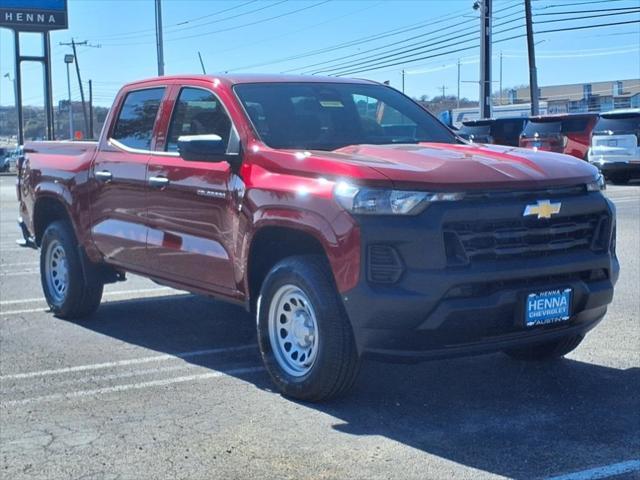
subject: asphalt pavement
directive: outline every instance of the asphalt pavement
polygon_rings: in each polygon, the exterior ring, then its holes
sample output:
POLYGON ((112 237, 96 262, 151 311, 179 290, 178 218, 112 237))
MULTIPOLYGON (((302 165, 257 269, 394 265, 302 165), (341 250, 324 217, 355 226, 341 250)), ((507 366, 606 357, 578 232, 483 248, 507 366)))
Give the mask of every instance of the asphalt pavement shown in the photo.
POLYGON ((290 401, 273 392, 257 351, 253 321, 241 308, 162 287, 138 276, 107 287, 103 303, 95 317, 83 323, 58 320, 46 311, 39 280, 37 252, 15 246, 17 207, 13 177, 1 177, 0 186, 0 479, 403 479, 550 478, 640 478, 640 184, 609 187, 606 193, 618 207, 618 252, 622 268, 615 299, 604 321, 564 360, 547 364, 521 363, 499 354, 410 365, 366 362, 353 392, 347 397, 321 406, 290 401))

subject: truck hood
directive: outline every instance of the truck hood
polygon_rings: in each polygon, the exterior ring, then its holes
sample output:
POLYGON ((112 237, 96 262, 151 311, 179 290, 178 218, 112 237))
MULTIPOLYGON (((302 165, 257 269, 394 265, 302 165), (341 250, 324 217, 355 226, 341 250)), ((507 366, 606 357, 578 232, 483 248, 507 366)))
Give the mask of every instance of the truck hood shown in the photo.
POLYGON ((597 175, 597 169, 583 161, 567 155, 510 147, 491 145, 478 145, 419 143, 421 144, 385 145, 367 145, 349 146, 330 152, 312 152, 313 156, 328 157, 334 161, 339 160, 369 168, 384 176, 399 187, 408 188, 414 187, 419 188, 432 187, 436 189, 465 189, 539 187, 551 185, 569 185, 591 182, 597 175))

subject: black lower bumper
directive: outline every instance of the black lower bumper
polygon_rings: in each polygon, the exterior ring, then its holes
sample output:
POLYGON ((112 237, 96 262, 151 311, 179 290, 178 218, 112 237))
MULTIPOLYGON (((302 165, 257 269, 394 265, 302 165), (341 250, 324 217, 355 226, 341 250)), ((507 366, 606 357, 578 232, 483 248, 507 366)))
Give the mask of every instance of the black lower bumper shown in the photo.
MULTIPOLYGON (((343 303, 352 324, 359 352, 365 356, 400 361, 410 361, 485 353, 550 341, 566 336, 583 335, 602 319, 613 296, 613 289, 619 274, 619 265, 616 256, 609 251, 574 250, 533 258, 518 258, 472 262, 462 266, 446 265, 442 233, 436 230, 451 213, 434 209, 425 218, 372 220, 366 219, 360 223, 364 250, 370 245, 383 243, 394 247, 403 264, 402 275, 390 284, 382 285, 373 281, 367 270, 368 255, 363 254, 361 280, 355 288, 343 294, 343 303), (567 321, 550 325, 525 327, 525 298, 531 293, 564 288, 572 288, 571 318, 567 321)), ((457 206, 456 216, 492 214, 473 207, 457 206)), ((612 207, 599 200, 600 204, 591 208, 603 208, 613 214, 612 207)), ((522 205, 514 209, 522 215, 522 205)))

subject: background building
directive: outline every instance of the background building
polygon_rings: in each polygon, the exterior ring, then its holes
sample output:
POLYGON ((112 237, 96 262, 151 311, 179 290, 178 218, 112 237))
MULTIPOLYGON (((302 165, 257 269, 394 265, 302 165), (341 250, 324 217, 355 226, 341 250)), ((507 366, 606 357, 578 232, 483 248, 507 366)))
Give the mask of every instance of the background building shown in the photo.
MULTIPOLYGON (((599 112, 622 108, 640 107, 640 79, 630 79, 613 81, 575 84, 549 86, 539 87, 540 101, 547 101, 548 113, 599 112)), ((530 101, 530 91, 528 86, 516 88, 509 91, 509 103, 526 103, 530 101)))

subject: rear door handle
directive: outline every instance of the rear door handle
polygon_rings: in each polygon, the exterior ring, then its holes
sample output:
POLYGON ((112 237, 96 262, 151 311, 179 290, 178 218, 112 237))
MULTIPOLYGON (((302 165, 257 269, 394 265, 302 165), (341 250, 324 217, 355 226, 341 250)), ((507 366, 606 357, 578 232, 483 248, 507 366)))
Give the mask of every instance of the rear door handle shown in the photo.
POLYGON ((100 181, 104 182, 108 182, 112 180, 113 176, 111 172, 106 170, 101 170, 103 171, 99 171, 95 172, 95 177, 100 181))
POLYGON ((162 188, 168 185, 170 182, 168 178, 161 176, 153 176, 155 177, 150 177, 148 181, 149 185, 155 188, 162 188))

